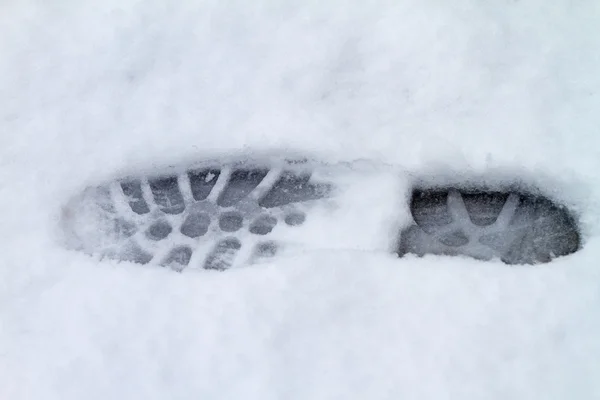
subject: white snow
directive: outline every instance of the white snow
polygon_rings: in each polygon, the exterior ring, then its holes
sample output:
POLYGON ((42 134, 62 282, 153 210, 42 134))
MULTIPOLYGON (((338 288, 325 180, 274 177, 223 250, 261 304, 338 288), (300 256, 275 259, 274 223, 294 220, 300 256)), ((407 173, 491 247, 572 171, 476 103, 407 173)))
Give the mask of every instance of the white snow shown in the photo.
POLYGON ((0 399, 600 399, 600 112, 600 3, 595 1, 543 0, 484 2, 476 0, 270 1, 42 1, 0 2, 0 334, 0 399), (131 170, 225 154, 283 150, 299 152, 336 162, 367 159, 401 168, 400 186, 419 176, 490 176, 531 181, 579 213, 585 241, 582 251, 539 267, 513 267, 461 258, 430 257, 397 259, 390 255, 353 250, 318 251, 277 259, 274 263, 222 273, 199 272, 179 274, 159 268, 99 260, 62 248, 58 226, 61 206, 81 189, 131 170))

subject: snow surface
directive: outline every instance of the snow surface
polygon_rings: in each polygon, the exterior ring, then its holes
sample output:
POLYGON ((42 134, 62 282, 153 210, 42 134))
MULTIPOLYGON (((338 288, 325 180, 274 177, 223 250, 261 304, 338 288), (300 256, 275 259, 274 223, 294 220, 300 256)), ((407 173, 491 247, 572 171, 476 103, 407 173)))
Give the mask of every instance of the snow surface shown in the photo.
MULTIPOLYGON (((477 0, 267 1, 29 1, 0 2, 0 315, 0 399, 600 399, 600 216, 600 5, 599 1, 541 0, 486 2, 477 0), (513 267, 461 258, 426 257, 397 259, 384 253, 355 250, 308 252, 259 266, 220 273, 200 272, 177 274, 164 269, 98 260, 63 248, 59 242, 59 211, 66 201, 84 188, 133 169, 224 154, 277 150, 298 151, 335 162, 366 159, 397 166, 409 178, 398 178, 406 191, 411 179, 426 175, 471 177, 479 174, 530 181, 575 210, 581 221, 585 242, 582 251, 540 267, 513 267)), ((378 211, 375 201, 364 207, 365 220, 378 211)))

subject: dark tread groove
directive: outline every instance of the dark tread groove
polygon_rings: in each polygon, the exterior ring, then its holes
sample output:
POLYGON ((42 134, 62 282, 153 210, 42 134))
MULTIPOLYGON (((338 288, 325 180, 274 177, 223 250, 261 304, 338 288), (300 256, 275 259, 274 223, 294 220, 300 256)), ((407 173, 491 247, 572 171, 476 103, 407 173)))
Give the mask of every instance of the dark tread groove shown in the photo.
POLYGON ((493 224, 496 220, 507 200, 509 195, 508 193, 492 192, 488 193, 484 192, 478 193, 466 193, 462 194, 462 197, 472 222, 476 225, 481 226, 487 226, 493 224))
POLYGON ((167 238, 172 231, 172 226, 166 221, 160 220, 153 223, 146 231, 146 237, 151 240, 155 241, 159 241, 167 238))
POLYGON ((161 178, 153 179, 148 180, 155 202, 161 211, 167 214, 181 214, 185 209, 185 203, 179 188, 177 177, 165 177, 161 178))
POLYGON ((128 203, 133 212, 141 215, 149 213, 150 211, 149 207, 143 196, 143 192, 141 186, 141 180, 133 180, 129 181, 121 182, 120 185, 125 196, 127 197, 128 203))
POLYGON ((268 215, 264 215, 259 217, 251 223, 249 230, 252 234, 261 235, 266 235, 270 233, 274 228, 278 222, 276 218, 268 215))
POLYGON ((330 185, 318 184, 313 184, 309 182, 312 174, 306 173, 298 175, 290 171, 285 171, 268 192, 260 199, 259 204, 261 207, 268 208, 280 207, 289 204, 320 199, 328 195, 331 189, 330 185))
POLYGON ((217 243, 213 250, 208 256, 204 264, 204 269, 223 271, 231 267, 236 256, 242 245, 239 239, 231 237, 222 240, 217 243))
POLYGON ((232 172, 225 187, 220 194, 216 204, 222 207, 229 207, 236 204, 250 194, 262 181, 265 178, 269 171, 268 169, 237 169, 232 172))
POLYGON ((287 214, 284 219, 284 221, 287 225, 292 226, 298 226, 302 225, 305 221, 306 219, 306 215, 304 212, 296 211, 297 212, 292 212, 287 214))
POLYGON ((272 241, 265 241, 267 242, 262 242, 256 245, 254 252, 255 258, 271 258, 276 256, 278 251, 278 246, 276 242, 272 241))
POLYGON ((211 222, 210 216, 205 213, 195 213, 188 215, 182 224, 180 230, 182 234, 188 237, 193 238, 201 237, 207 233, 211 222))
POLYGON ((447 207, 448 191, 429 191, 415 190, 412 197, 410 208, 415 221, 425 232, 430 233, 434 232, 437 228, 448 225, 453 221, 447 207))
POLYGON ((218 180, 221 173, 219 169, 210 168, 199 170, 189 171, 187 174, 189 179, 191 192, 194 200, 199 201, 205 200, 210 194, 218 180))
POLYGON ((244 219, 242 214, 238 212, 233 211, 227 212, 222 214, 219 219, 219 225, 220 229, 224 232, 236 232, 242 228, 244 219))
POLYGON ((180 271, 184 269, 189 263, 193 252, 189 246, 177 246, 171 250, 161 264, 164 266, 170 267, 175 270, 180 271))
POLYGON ((109 256, 112 258, 118 258, 119 260, 137 263, 140 264, 148 264, 153 258, 153 256, 139 247, 137 244, 130 244, 120 253, 118 257, 114 257, 114 255, 109 256))

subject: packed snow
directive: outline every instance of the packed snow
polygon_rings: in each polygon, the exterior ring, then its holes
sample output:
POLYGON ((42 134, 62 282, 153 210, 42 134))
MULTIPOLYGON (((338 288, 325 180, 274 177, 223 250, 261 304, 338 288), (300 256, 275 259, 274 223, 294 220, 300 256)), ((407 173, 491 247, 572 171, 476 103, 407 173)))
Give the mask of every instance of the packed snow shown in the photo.
POLYGON ((589 399, 600 398, 600 118, 600 3, 595 1, 543 0, 484 2, 476 0, 270 1, 43 1, 25 0, 0 3, 0 265, 0 399, 589 399), (527 181, 572 210, 579 220, 584 242, 581 251, 543 266, 519 267, 458 257, 403 257, 354 246, 350 236, 327 237, 317 224, 305 233, 312 241, 339 245, 275 258, 272 262, 220 273, 197 270, 177 274, 164 268, 98 259, 63 247, 60 219, 64 204, 85 188, 131 172, 213 157, 262 153, 293 152, 337 164, 366 159, 387 172, 373 173, 373 187, 392 187, 398 207, 387 216, 390 200, 359 189, 352 212, 322 221, 343 225, 359 216, 367 222, 408 218, 406 200, 412 182, 420 178, 451 181, 486 179, 527 181))

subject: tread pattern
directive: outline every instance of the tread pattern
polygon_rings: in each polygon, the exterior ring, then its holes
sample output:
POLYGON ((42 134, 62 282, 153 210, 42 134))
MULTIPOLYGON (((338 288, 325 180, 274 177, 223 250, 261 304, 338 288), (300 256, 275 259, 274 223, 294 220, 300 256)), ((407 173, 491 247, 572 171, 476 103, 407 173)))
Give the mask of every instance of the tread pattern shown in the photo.
POLYGON ((144 264, 155 263, 179 271, 192 267, 213 270, 225 270, 245 261, 253 262, 274 256, 280 247, 274 239, 273 232, 282 229, 295 229, 306 221, 306 209, 314 201, 328 197, 333 187, 329 182, 314 182, 311 172, 289 162, 282 167, 272 168, 257 166, 224 166, 190 169, 180 174, 131 178, 87 190, 87 202, 94 203, 106 224, 102 222, 104 239, 89 250, 102 256, 144 264))
POLYGON ((445 190, 414 190, 411 201, 410 208, 415 223, 402 233, 397 252, 400 256, 410 253, 421 256, 427 254, 450 255, 464 255, 484 260, 499 259, 508 264, 531 264, 546 263, 557 257, 573 253, 580 248, 580 236, 575 222, 566 209, 555 204, 546 198, 523 193, 506 193, 486 191, 462 191, 454 188, 445 190))
MULTIPOLYGON (((81 215, 77 233, 73 227, 75 247, 92 254, 143 264, 155 263, 181 272, 189 267, 220 271, 271 258, 281 252, 284 241, 291 248, 293 232, 305 224, 315 203, 332 196, 334 191, 333 174, 314 175, 304 162, 289 161, 279 165, 242 163, 224 164, 207 164, 200 168, 190 168, 179 173, 131 177, 88 189, 75 199, 75 214, 81 215)), ((428 254, 467 256, 483 260, 499 259, 508 264, 535 264, 548 262, 557 257, 570 254, 580 249, 580 235, 574 219, 566 209, 544 197, 525 193, 438 187, 413 190, 409 208, 415 223, 401 231, 395 252, 399 255, 414 254, 421 256, 428 254)), ((337 188, 343 190, 348 181, 342 176, 337 188)), ((363 181, 359 180, 355 187, 362 190, 363 181)))

